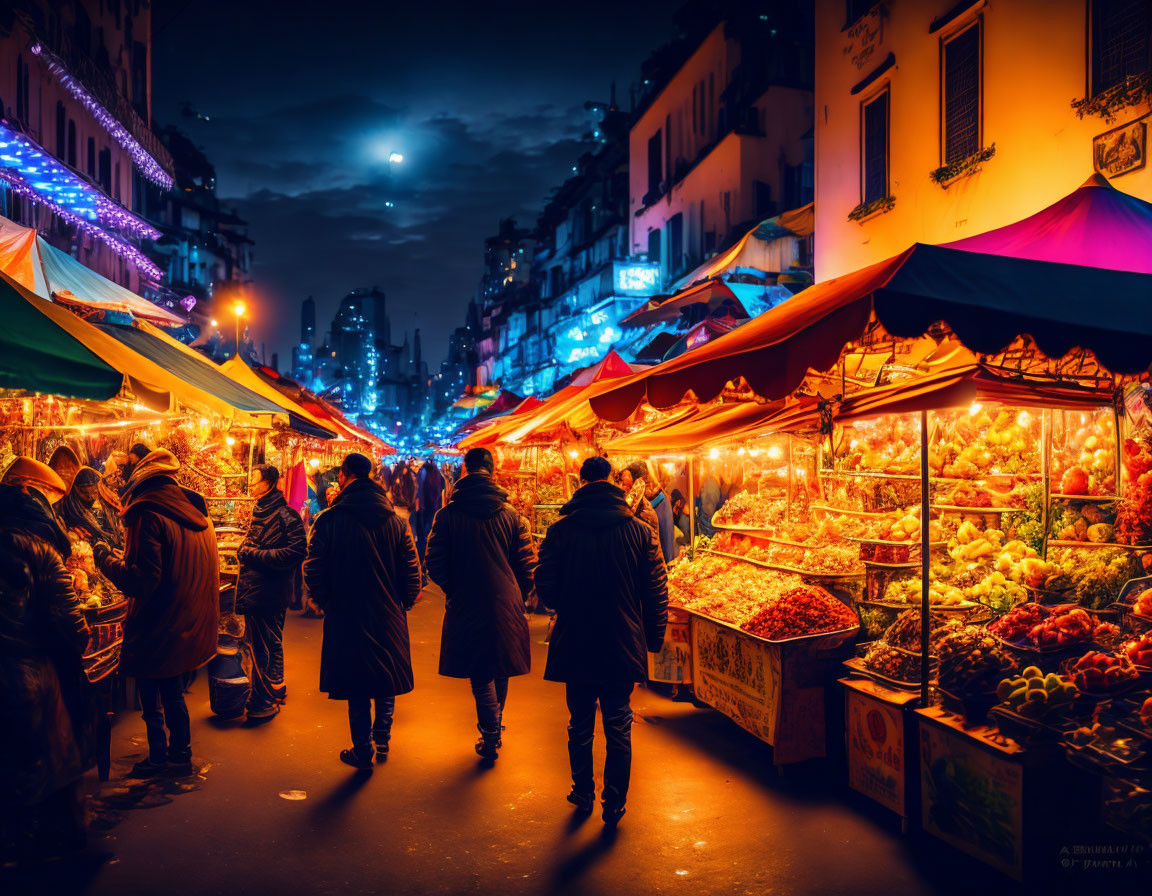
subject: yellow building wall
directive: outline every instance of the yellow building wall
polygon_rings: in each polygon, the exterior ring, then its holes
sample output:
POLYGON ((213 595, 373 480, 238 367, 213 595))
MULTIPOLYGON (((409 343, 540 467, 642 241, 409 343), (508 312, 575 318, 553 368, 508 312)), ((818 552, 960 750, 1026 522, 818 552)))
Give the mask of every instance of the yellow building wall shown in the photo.
MULTIPOLYGON (((865 48, 868 57, 858 69, 853 58, 863 47, 845 28, 845 0, 816 0, 815 183, 816 206, 815 273, 818 280, 831 278, 897 254, 914 242, 943 243, 980 233, 1029 216, 1074 190, 1093 173, 1093 137, 1150 114, 1148 105, 1122 110, 1113 124, 1096 117, 1078 119, 1070 104, 1086 95, 1088 0, 998 0, 974 4, 970 12, 935 34, 928 34, 931 23, 955 7, 955 0, 888 0, 882 22, 881 39, 865 48), (983 16, 983 147, 995 143, 997 153, 976 173, 944 189, 929 179, 930 172, 943 164, 941 140, 941 40, 955 33, 975 15, 983 16), (861 202, 861 101, 874 95, 886 83, 890 83, 890 192, 896 203, 890 211, 859 223, 848 221, 848 213, 861 202), (877 81, 853 97, 850 90, 880 65, 891 52, 896 64, 877 81)), ((1152 201, 1152 164, 1112 179, 1115 188, 1152 201)))

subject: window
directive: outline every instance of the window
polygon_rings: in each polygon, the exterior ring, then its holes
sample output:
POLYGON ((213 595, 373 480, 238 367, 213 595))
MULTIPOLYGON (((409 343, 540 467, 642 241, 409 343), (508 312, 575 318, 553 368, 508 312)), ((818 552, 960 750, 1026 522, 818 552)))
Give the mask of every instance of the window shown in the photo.
POLYGON ((670 218, 668 228, 668 252, 667 267, 670 275, 678 274, 683 264, 683 213, 677 213, 670 218))
POLYGON ((948 165, 971 156, 981 148, 981 23, 978 22, 944 43, 942 49, 943 81, 943 130, 944 164, 948 165))
POLYGON ((1090 68, 1090 95, 1095 96, 1123 83, 1128 77, 1148 71, 1152 64, 1150 49, 1152 42, 1152 5, 1145 0, 1091 0, 1090 43, 1091 53, 1090 68))
POLYGON ((75 169, 77 162, 77 153, 76 130, 75 121, 69 118, 67 130, 67 164, 75 169))
POLYGON ((87 173, 90 178, 95 179, 97 174, 96 150, 94 137, 87 137, 87 173))
POLYGON ((699 111, 699 102, 700 96, 699 87, 694 84, 692 96, 692 123, 693 133, 697 135, 700 131, 699 111))
POLYGON ((111 196, 113 194, 112 183, 112 167, 111 152, 109 148, 103 148, 99 154, 99 181, 107 195, 111 196))
POLYGON ((660 184, 663 180, 662 161, 662 133, 658 131, 648 140, 648 189, 645 203, 653 201, 660 195, 660 184))
POLYGON ((661 231, 658 229, 648 231, 648 249, 647 256, 649 261, 659 262, 661 258, 661 231))
POLYGON ((888 192, 889 120, 889 89, 885 88, 880 94, 862 104, 862 202, 867 203, 886 197, 888 192))

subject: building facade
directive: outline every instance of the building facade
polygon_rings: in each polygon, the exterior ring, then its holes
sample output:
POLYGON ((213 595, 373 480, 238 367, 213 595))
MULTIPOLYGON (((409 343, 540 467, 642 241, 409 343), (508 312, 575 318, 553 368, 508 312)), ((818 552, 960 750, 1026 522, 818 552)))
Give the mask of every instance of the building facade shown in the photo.
POLYGON ((140 247, 160 234, 145 217, 144 184, 149 182, 164 190, 172 189, 174 170, 171 154, 151 130, 151 37, 150 4, 127 0, 8 0, 0 10, 0 214, 39 231, 44 238, 110 280, 141 294, 161 282, 164 272, 140 247))
POLYGON ((971 236, 1029 216, 1075 189, 1096 170, 1108 176, 1119 189, 1152 201, 1152 169, 1146 165, 1152 37, 1152 4, 1144 0, 1000 0, 957 5, 953 0, 890 0, 880 3, 816 0, 816 277, 822 281, 900 253, 913 242, 942 243, 971 236))
POLYGON ((189 321, 204 337, 197 343, 218 361, 235 354, 235 331, 232 307, 238 300, 249 304, 254 245, 248 234, 248 224, 233 211, 222 206, 216 194, 216 170, 202 150, 173 126, 160 130, 160 138, 173 160, 175 189, 167 192, 147 183, 144 204, 148 219, 161 233, 149 249, 149 254, 164 269, 163 285, 149 287, 146 296, 154 300, 175 299, 189 310, 189 321))
POLYGON ((629 138, 630 253, 659 265, 661 285, 666 287, 766 218, 811 201, 811 169, 806 156, 805 138, 812 125, 812 64, 808 32, 811 12, 800 2, 741 9, 716 24, 660 91, 653 96, 634 121, 629 138))

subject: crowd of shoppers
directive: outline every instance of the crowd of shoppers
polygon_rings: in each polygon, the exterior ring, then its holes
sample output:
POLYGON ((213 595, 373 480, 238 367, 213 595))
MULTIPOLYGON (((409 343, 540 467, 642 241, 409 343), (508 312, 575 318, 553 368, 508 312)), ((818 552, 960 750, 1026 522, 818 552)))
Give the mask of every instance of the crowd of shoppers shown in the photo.
MULTIPOLYGON (((237 552, 236 611, 243 614, 252 672, 246 723, 261 724, 275 718, 286 698, 282 629, 301 573, 309 604, 324 617, 319 689, 347 705, 352 746, 339 754, 342 761, 364 771, 387 758, 396 698, 415 688, 406 613, 417 603, 427 574, 446 593, 439 673, 471 682, 479 736, 474 749, 488 763, 500 756, 509 679, 531 672, 531 644, 525 613, 540 601, 555 617, 544 678, 565 684, 572 786, 568 799, 583 813, 594 803, 593 730, 598 705, 608 746, 602 796, 604 821, 614 825, 624 815, 630 768, 631 691, 646 680, 646 653, 662 647, 667 601, 665 562, 673 554, 683 498, 668 497, 646 464, 632 464, 613 477, 608 460, 594 456, 582 464, 578 488, 536 551, 527 521, 518 515, 495 480, 492 453, 476 448, 464 456, 462 476, 431 461, 376 468, 363 454, 348 454, 332 480, 316 473, 304 519, 284 498, 277 468, 260 464, 251 469, 252 522, 237 552)), ((184 695, 191 674, 215 656, 220 622, 220 571, 216 538, 203 496, 179 484, 180 463, 172 453, 138 444, 111 459, 104 472, 71 463, 68 484, 49 466, 28 458, 16 459, 0 478, 0 724, 0 844, 30 857, 82 843, 84 830, 78 784, 89 763, 93 712, 81 662, 90 635, 66 562, 71 550, 68 530, 89 541, 97 568, 129 599, 120 670, 134 680, 147 734, 148 755, 129 771, 137 779, 193 772, 190 721, 184 695)))

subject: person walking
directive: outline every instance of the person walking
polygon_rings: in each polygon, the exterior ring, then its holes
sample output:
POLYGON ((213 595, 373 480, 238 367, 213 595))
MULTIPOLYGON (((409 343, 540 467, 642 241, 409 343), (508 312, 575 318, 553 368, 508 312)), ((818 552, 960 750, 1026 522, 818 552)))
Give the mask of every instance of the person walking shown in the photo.
POLYGON ((82 692, 69 693, 69 686, 84 682, 80 659, 89 641, 89 629, 63 560, 70 554, 69 540, 55 517, 47 497, 33 479, 40 474, 60 493, 64 484, 50 468, 28 457, 17 460, 25 478, 23 485, 0 484, 0 732, 0 864, 41 861, 82 848, 86 838, 80 782, 85 768, 85 749, 79 730, 82 692))
POLYGON ((372 462, 363 454, 351 453, 344 460, 337 475, 341 490, 328 509, 314 520, 303 573, 310 598, 325 612, 319 688, 333 700, 347 700, 352 748, 341 751, 340 760, 356 768, 371 770, 374 744, 376 761, 384 761, 388 752, 396 696, 412 691, 414 686, 406 612, 413 607, 421 594, 421 567, 409 525, 398 516, 382 487, 371 479, 372 462))
POLYGON ((416 509, 412 517, 412 524, 420 557, 426 556, 428 539, 436 516, 444 502, 445 481, 439 469, 430 456, 421 467, 417 476, 416 509))
POLYGON ((256 498, 248 531, 237 552, 240 569, 237 582, 236 608, 246 619, 245 631, 253 652, 253 683, 247 706, 247 721, 249 725, 261 724, 276 716, 285 698, 283 636, 286 612, 292 600, 296 577, 306 555, 306 536, 300 515, 288 505, 285 496, 278 488, 279 474, 276 466, 260 465, 253 468, 250 475, 250 495, 256 498))
POLYGON ((469 679, 475 700, 480 737, 474 748, 483 759, 494 761, 502 744, 502 720, 510 678, 530 671, 530 635, 524 612, 533 592, 534 553, 528 523, 509 505, 507 492, 493 482, 494 460, 487 448, 473 448, 464 457, 465 474, 457 483, 450 502, 437 513, 429 535, 426 559, 429 575, 446 594, 439 667, 441 676, 469 679))
POLYGON ((147 454, 133 469, 125 493, 123 520, 126 535, 124 552, 114 552, 107 542, 97 540, 92 549, 98 567, 130 600, 120 664, 122 674, 136 678, 150 754, 131 769, 130 777, 146 778, 162 774, 185 775, 193 773, 189 716, 184 697, 184 676, 215 657, 219 619, 219 565, 216 538, 203 496, 179 485, 174 477, 181 464, 171 452, 160 448, 147 454))
POLYGON ((549 646, 544 679, 565 683, 569 714, 568 748, 574 787, 567 798, 582 813, 591 812, 594 800, 593 741, 596 707, 600 706, 607 747, 602 796, 604 822, 614 826, 624 815, 631 768, 631 692, 635 682, 647 681, 647 653, 661 650, 667 619, 667 575, 660 548, 647 526, 636 518, 620 488, 607 481, 612 469, 606 459, 592 456, 580 468, 581 485, 550 528, 542 544, 535 579, 539 599, 556 610, 556 620, 549 646))
POLYGON ((404 521, 409 521, 417 503, 417 485, 416 478, 407 460, 405 460, 398 463, 393 472, 391 486, 391 498, 395 510, 404 521))

